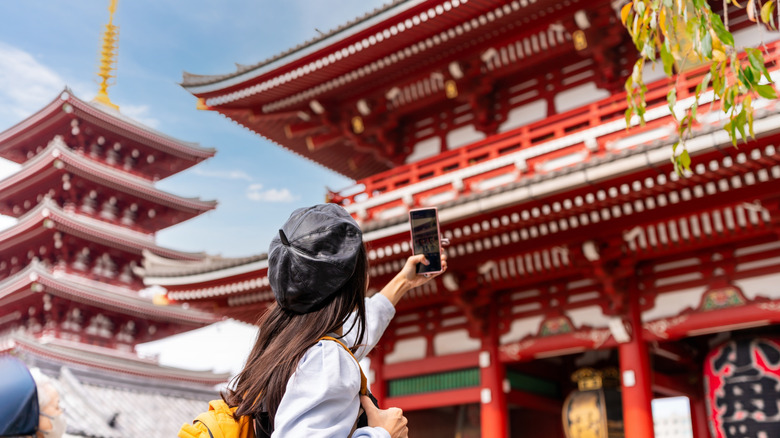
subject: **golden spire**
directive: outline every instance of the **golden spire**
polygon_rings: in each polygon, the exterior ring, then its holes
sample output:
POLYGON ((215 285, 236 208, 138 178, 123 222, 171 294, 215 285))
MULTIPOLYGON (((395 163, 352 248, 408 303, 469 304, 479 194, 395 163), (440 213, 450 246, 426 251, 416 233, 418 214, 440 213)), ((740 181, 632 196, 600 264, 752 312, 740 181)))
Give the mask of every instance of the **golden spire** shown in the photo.
POLYGON ((94 100, 95 101, 118 110, 120 108, 111 102, 107 92, 108 87, 114 83, 109 83, 109 78, 116 77, 111 73, 115 70, 118 28, 112 23, 114 14, 116 10, 117 0, 110 0, 109 11, 110 12, 109 19, 106 29, 103 35, 103 40, 102 49, 100 53, 100 65, 98 75, 101 79, 99 91, 94 100))

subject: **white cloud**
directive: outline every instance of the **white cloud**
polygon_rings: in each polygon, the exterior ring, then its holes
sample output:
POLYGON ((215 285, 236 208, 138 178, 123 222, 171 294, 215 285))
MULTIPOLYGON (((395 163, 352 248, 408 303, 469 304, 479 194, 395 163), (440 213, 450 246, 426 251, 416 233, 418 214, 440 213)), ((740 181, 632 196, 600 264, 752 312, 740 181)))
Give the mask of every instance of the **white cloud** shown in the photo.
POLYGON ((148 105, 120 105, 120 113, 149 127, 155 129, 160 125, 160 121, 157 119, 149 116, 150 108, 148 105))
POLYGON ((14 225, 18 222, 15 218, 8 216, 0 215, 0 231, 7 229, 14 225))
POLYGON ((286 203, 295 201, 299 199, 299 197, 292 194, 287 188, 279 189, 274 189, 274 188, 263 190, 263 184, 252 184, 247 189, 246 195, 249 199, 254 201, 273 202, 286 203))
POLYGON ((9 126, 20 121, 35 112, 54 99, 65 86, 65 80, 53 70, 40 63, 30 54, 15 47, 0 42, 0 102, 4 102, 0 107, 0 126, 5 125, 9 126))
POLYGON ((252 181, 252 177, 245 172, 241 170, 207 170, 199 168, 195 168, 190 173, 201 176, 214 178, 234 180, 241 180, 252 181))
POLYGON ((20 164, 1 158, 0 159, 0 180, 4 179, 16 172, 21 168, 20 164))

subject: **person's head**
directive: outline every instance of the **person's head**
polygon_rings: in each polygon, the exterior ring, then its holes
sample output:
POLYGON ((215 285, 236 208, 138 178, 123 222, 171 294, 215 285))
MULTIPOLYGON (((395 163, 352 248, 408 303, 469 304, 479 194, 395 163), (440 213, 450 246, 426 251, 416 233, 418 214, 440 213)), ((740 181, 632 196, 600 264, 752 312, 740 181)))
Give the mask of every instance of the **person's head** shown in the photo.
POLYGON ((267 410, 273 420, 289 379, 306 350, 328 333, 346 333, 356 329, 357 344, 362 343, 365 326, 365 295, 368 285, 368 261, 361 230, 353 218, 340 206, 333 204, 320 204, 312 207, 295 210, 272 240, 268 255, 268 278, 276 300, 258 320, 259 330, 257 339, 244 368, 235 380, 235 387, 227 393, 226 399, 231 406, 239 406, 236 416, 267 410), (352 311, 357 316, 346 326, 352 311), (259 403, 261 393, 263 406, 259 403))
POLYGON ((30 371, 36 384, 39 409, 39 425, 37 434, 37 438, 59 438, 63 436, 66 427, 64 415, 60 407, 60 397, 59 392, 52 382, 50 378, 44 374, 39 369, 35 368, 30 371))

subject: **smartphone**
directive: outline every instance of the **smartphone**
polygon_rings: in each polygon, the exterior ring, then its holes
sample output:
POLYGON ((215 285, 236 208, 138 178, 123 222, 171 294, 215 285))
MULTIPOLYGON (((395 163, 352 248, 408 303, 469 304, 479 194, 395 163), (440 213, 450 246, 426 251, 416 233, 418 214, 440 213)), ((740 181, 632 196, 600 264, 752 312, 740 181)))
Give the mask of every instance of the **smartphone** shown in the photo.
POLYGON ((429 263, 427 266, 422 263, 417 264, 417 274, 434 273, 438 273, 442 271, 441 255, 441 237, 437 211, 435 207, 410 210, 409 214, 413 253, 414 255, 424 253, 429 263))

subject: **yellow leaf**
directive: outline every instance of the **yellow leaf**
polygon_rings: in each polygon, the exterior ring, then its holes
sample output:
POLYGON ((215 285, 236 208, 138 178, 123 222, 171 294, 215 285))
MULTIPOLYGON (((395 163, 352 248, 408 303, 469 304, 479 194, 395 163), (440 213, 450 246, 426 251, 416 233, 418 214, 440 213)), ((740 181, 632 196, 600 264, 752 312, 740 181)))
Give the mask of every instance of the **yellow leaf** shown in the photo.
POLYGON ((712 39, 712 46, 713 50, 717 50, 724 51, 723 49, 723 45, 721 41, 714 29, 710 28, 709 33, 712 39))
POLYGON ((773 0, 768 1, 762 6, 760 14, 762 21, 768 24, 773 22, 772 17, 772 13, 775 6, 773 0))
POLYGON ((723 62, 727 60, 727 58, 724 52, 720 50, 714 49, 713 48, 712 55, 712 59, 717 62, 723 62))
POLYGON ((735 0, 731 0, 732 4, 733 4, 738 7, 741 8, 743 7, 735 0))
POLYGON ((666 23, 666 8, 662 6, 659 15, 659 26, 661 31, 664 36, 667 36, 666 23))
POLYGON ((627 20, 630 12, 634 2, 630 2, 623 6, 621 10, 621 19, 624 26, 627 25, 627 20))

